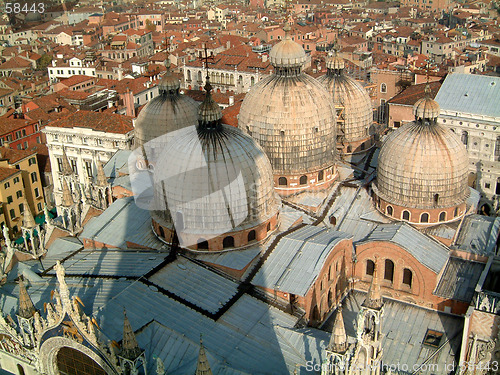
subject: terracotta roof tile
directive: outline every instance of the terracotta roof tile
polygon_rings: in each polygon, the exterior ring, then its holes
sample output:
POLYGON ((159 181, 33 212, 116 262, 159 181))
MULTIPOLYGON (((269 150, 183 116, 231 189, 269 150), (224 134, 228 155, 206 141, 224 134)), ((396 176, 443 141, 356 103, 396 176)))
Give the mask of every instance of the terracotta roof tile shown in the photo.
POLYGON ((90 111, 86 111, 80 110, 64 118, 52 122, 49 126, 71 128, 78 127, 89 128, 98 131, 121 134, 125 134, 133 130, 133 126, 132 117, 115 114, 107 114, 90 111))
POLYGON ((1 167, 0 168, 0 181, 2 181, 16 174, 21 172, 22 171, 13 168, 1 167))

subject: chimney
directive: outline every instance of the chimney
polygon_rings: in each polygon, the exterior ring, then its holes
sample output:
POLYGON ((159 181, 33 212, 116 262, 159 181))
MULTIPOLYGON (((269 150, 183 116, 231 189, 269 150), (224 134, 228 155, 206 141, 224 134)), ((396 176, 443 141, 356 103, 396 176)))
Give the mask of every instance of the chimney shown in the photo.
POLYGON ((263 54, 262 57, 262 62, 267 62, 268 60, 268 56, 267 54, 263 54))
POLYGON ((131 92, 129 88, 128 88, 126 93, 124 95, 124 102, 126 109, 126 115, 131 117, 135 117, 135 109, 133 93, 131 92))
POLYGON ((234 104, 234 96, 230 95, 232 96, 229 96, 229 106, 235 105, 234 104))
POLYGON ((123 79, 123 71, 121 67, 119 68, 118 69, 118 81, 124 80, 123 79))

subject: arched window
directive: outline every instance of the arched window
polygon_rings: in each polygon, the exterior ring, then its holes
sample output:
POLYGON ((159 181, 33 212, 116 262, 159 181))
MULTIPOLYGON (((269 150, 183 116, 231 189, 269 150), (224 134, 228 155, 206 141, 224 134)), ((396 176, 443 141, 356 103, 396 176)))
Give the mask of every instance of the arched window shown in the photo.
POLYGON ((457 217, 458 215, 458 207, 456 207, 454 211, 454 217, 457 217))
POLYGON ((318 321, 320 320, 320 316, 318 307, 319 306, 315 305, 312 311, 312 320, 318 321))
POLYGON ((278 180, 278 185, 282 186, 286 186, 287 184, 287 178, 283 177, 280 177, 278 180))
POLYGON ((435 204, 437 205, 439 201, 439 194, 435 193, 437 194, 434 194, 434 204, 435 204))
POLYGON ((351 145, 348 145, 347 148, 347 153, 351 153, 352 152, 352 148, 351 145))
POLYGON ((388 205, 390 206, 387 206, 386 210, 388 215, 391 216, 393 215, 393 210, 392 206, 388 205))
POLYGON ((18 372, 19 375, 25 375, 25 372, 23 367, 19 364, 17 364, 17 368, 18 372))
POLYGON ((159 226, 160 237, 163 238, 165 238, 165 235, 164 230, 162 226, 159 226))
POLYGON ((441 212, 439 216, 439 221, 445 221, 446 219, 446 212, 441 212))
POLYGON ((333 294, 331 290, 328 293, 328 307, 331 308, 333 303, 333 294))
POLYGON ((463 131, 462 134, 461 139, 463 144, 466 146, 468 145, 468 133, 467 131, 463 131))
POLYGON ((248 242, 254 241, 256 238, 256 232, 255 230, 251 230, 248 234, 248 242))
POLYGON ((251 86, 253 86, 255 82, 255 79, 252 75, 251 80, 251 86))
POLYGON ((412 278, 413 280, 412 271, 406 268, 405 268, 403 272, 403 284, 404 284, 411 288, 412 284, 412 278))
POLYGON ((318 177, 318 181, 322 181, 324 178, 324 172, 322 169, 320 172, 319 170, 318 177))
POLYGON ((299 181, 300 185, 304 185, 307 184, 307 176, 303 175, 304 176, 301 176, 299 181))
POLYGON ((328 274, 328 280, 331 280, 332 278, 332 266, 330 263, 328 274))
POLYGON ((267 231, 268 233, 271 229, 271 224, 272 223, 268 222, 267 227, 267 231))
POLYGON ((198 81, 202 81, 202 75, 201 71, 198 71, 198 81))
POLYGON ((381 94, 382 93, 387 93, 387 85, 384 83, 382 83, 380 87, 381 94))
POLYGON ((427 213, 422 213, 420 218, 420 222, 423 223, 428 223, 429 221, 429 214, 427 213))
POLYGON ((387 259, 386 258, 385 262, 384 279, 389 281, 392 282, 393 282, 394 274, 394 264, 391 260, 387 259))
POLYGON ((187 80, 190 81, 191 81, 191 71, 189 70, 187 70, 187 80))
POLYGON ((203 238, 199 238, 197 242, 197 246, 198 250, 208 250, 209 248, 209 246, 208 241, 203 238))
POLYGON ((402 219, 405 220, 409 221, 410 219, 410 212, 406 210, 404 210, 402 214, 402 219))
POLYGON ((234 238, 232 236, 228 236, 224 238, 223 242, 223 246, 224 250, 226 248, 234 247, 234 238))
POLYGON ((373 261, 368 259, 366 263, 366 275, 373 276, 374 272, 375 265, 373 261))

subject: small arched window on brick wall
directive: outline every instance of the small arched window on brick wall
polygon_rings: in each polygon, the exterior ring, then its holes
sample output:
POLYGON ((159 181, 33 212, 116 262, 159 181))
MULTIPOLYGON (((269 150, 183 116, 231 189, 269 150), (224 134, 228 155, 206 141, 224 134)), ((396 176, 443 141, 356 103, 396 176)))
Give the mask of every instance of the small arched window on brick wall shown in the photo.
POLYGON ((402 219, 405 220, 409 221, 410 219, 410 212, 406 210, 404 210, 402 215, 402 219))
POLYGON ((446 220, 446 211, 445 213, 444 211, 440 213, 439 217, 439 221, 441 222, 446 220))
POLYGON ((429 214, 427 213, 422 213, 420 218, 420 222, 423 223, 428 223, 429 221, 429 214))
POLYGON ((307 176, 303 175, 304 176, 301 176, 299 181, 300 185, 304 185, 307 184, 307 176))
POLYGON ((256 238, 256 232, 255 230, 251 230, 248 234, 248 242, 254 241, 256 238))
POLYGON ((368 259, 366 263, 366 275, 373 276, 374 272, 375 265, 373 261, 369 259, 368 259))
POLYGON ((393 215, 393 210, 392 206, 387 206, 386 210, 388 215, 391 216, 393 215))
POLYGON ((229 248, 234 247, 234 238, 232 236, 228 236, 224 238, 223 243, 223 248, 229 248))
POLYGON ((278 180, 278 185, 282 186, 286 186, 287 184, 287 179, 284 177, 280 177, 278 180))
POLYGON ((405 268, 403 272, 403 284, 411 288, 412 286, 413 277, 411 269, 405 268))
POLYGON ((387 259, 386 258, 385 262, 384 279, 389 281, 392 282, 393 282, 394 276, 394 264, 391 260, 387 259))

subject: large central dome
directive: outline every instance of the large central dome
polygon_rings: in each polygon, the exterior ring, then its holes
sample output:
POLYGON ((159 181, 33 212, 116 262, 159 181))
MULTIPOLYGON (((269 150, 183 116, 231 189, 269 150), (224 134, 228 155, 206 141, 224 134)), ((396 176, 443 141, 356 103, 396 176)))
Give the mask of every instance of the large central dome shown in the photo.
POLYGON ((274 46, 270 53, 270 60, 275 69, 274 73, 258 82, 247 94, 242 104, 238 119, 239 127, 253 137, 262 147, 268 156, 272 165, 276 187, 279 193, 287 195, 320 185, 327 187, 334 177, 335 151, 335 116, 332 104, 328 93, 317 80, 301 71, 306 60, 306 55, 302 47, 291 39, 288 33, 289 28, 287 25, 285 39, 274 46))
POLYGON ((427 97, 417 102, 414 107, 415 121, 407 124, 390 134, 385 141, 379 154, 377 172, 377 180, 374 190, 378 198, 377 204, 380 210, 389 216, 415 223, 434 223, 455 220, 464 212, 465 204, 469 191, 467 184, 468 168, 468 157, 466 149, 456 134, 436 122, 439 114, 439 105, 433 100, 427 97))
POLYGON ((222 114, 218 105, 212 100, 209 83, 207 89, 207 96, 199 109, 198 125, 185 128, 179 131, 164 150, 158 161, 154 178, 156 210, 153 214, 155 232, 170 243, 175 229, 182 246, 197 250, 219 250, 242 247, 252 242, 264 239, 276 228, 280 201, 274 190, 272 171, 269 161, 264 152, 252 138, 235 128, 221 123, 222 114))

